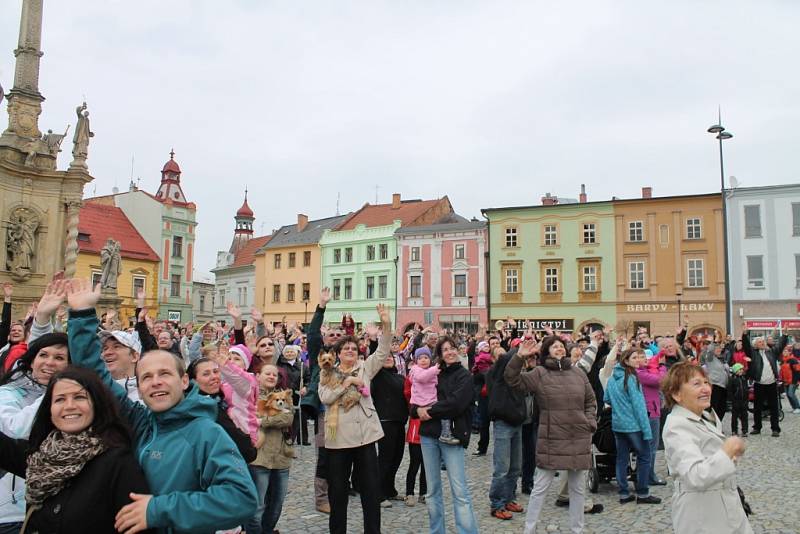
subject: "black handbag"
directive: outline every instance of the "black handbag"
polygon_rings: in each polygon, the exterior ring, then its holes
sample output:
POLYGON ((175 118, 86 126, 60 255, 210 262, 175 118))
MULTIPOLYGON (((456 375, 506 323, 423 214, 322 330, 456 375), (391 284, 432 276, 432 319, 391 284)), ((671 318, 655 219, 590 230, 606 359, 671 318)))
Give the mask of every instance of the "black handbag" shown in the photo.
POLYGON ((737 485, 737 491, 746 516, 754 515, 750 505, 746 500, 745 496, 741 488, 737 485))

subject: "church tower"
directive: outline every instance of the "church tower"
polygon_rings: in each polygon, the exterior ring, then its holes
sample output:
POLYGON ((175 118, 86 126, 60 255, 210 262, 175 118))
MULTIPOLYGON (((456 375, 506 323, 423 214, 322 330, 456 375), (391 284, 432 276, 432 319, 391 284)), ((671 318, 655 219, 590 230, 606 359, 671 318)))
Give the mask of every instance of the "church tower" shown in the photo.
POLYGON ((249 206, 247 200, 247 190, 245 190, 245 195, 243 204, 236 213, 235 218, 236 225, 234 233, 234 237, 230 248, 229 253, 235 256, 238 252, 253 236, 253 223, 255 219, 253 210, 249 206))
POLYGON ((161 173, 161 181, 160 186, 156 194, 157 199, 163 202, 168 200, 175 203, 188 203, 180 185, 181 170, 178 164, 174 159, 175 154, 174 149, 170 151, 170 158, 163 167, 161 173))

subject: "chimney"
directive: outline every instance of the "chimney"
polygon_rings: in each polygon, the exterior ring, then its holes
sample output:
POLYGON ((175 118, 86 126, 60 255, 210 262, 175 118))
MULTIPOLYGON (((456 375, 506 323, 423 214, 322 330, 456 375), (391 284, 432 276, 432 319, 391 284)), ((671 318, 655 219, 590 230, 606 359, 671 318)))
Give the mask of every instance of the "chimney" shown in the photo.
POLYGON ((401 194, 397 193, 392 194, 392 209, 399 209, 401 205, 401 194))
POLYGON ((308 216, 304 214, 298 214, 297 217, 297 228, 299 232, 301 232, 307 227, 308 223, 308 216))
POLYGON ((557 197, 552 196, 548 191, 545 196, 541 197, 541 199, 542 205, 549 206, 557 204, 558 200, 557 197))
POLYGON ((644 199, 648 199, 652 198, 652 187, 642 187, 642 198, 644 199))
POLYGON ((581 192, 579 196, 579 202, 582 203, 586 203, 587 201, 586 188, 585 184, 581 184, 581 192))

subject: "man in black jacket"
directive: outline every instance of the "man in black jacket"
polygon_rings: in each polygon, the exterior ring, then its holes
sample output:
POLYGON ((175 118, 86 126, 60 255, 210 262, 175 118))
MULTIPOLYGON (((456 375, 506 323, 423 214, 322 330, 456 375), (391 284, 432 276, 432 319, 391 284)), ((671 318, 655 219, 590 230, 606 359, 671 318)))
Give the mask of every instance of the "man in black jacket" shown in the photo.
POLYGON ((787 342, 787 335, 781 336, 771 349, 763 337, 756 338, 751 346, 748 330, 743 329, 742 342, 744 352, 751 360, 748 372, 748 377, 755 381, 754 388, 754 420, 752 434, 760 434, 762 425, 762 410, 765 400, 770 410, 770 423, 773 437, 780 437, 779 414, 777 382, 779 376, 777 362, 787 342))
POLYGON ((516 485, 522 470, 522 425, 526 418, 526 405, 522 392, 509 386, 503 376, 508 361, 517 353, 515 348, 499 357, 486 374, 486 380, 489 400, 488 405, 489 418, 494 422, 493 475, 489 495, 492 516, 500 519, 507 520, 512 518, 512 512, 522 512, 523 508, 516 501, 516 485))
POLYGON ((384 435, 378 442, 379 479, 381 492, 380 499, 382 507, 392 507, 391 500, 402 500, 395 487, 395 477, 403 458, 405 439, 405 426, 408 416, 408 406, 403 392, 404 382, 404 377, 397 372, 393 354, 389 354, 384 362, 383 367, 371 381, 371 393, 374 405, 380 420, 384 435))

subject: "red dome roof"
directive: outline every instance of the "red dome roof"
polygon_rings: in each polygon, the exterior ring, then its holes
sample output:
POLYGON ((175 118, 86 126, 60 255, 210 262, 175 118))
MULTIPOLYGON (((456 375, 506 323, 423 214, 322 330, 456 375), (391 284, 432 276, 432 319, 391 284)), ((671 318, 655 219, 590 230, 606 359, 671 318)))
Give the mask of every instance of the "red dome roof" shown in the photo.
POLYGON ((252 209, 248 206, 246 196, 243 204, 236 213, 236 217, 253 217, 254 213, 252 209))
POLYGON ((170 160, 167 161, 162 169, 162 173, 170 172, 172 173, 181 174, 180 167, 174 159, 174 149, 170 153, 170 160))

